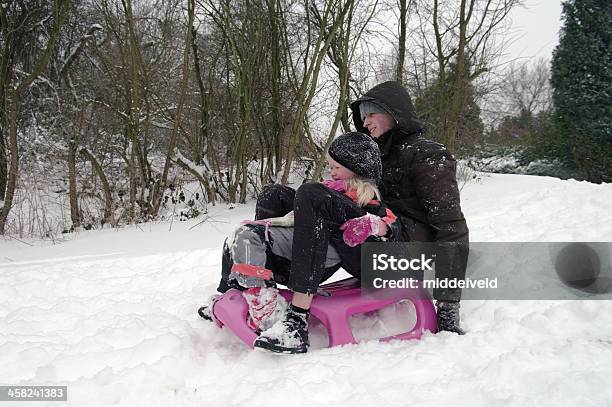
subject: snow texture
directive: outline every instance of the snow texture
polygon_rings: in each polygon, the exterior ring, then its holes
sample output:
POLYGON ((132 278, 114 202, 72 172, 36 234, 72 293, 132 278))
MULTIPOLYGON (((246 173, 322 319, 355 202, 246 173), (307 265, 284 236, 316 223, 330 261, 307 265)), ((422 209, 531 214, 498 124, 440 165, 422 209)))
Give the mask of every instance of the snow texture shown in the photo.
MULTIPOLYGON (((311 322, 311 350, 305 355, 277 357, 250 350, 231 333, 201 319, 195 312, 215 290, 219 279, 222 241, 241 220, 252 218, 254 207, 238 205, 232 212, 220 207, 212 208, 207 221, 193 220, 172 225, 165 223, 81 233, 55 245, 11 240, 0 241, 0 382, 5 385, 68 385, 68 406, 281 406, 419 406, 442 405, 465 406, 603 406, 612 404, 612 301, 463 301, 461 311, 465 337, 447 333, 425 335, 421 341, 369 342, 327 349, 321 326, 311 322)), ((493 175, 465 185, 462 191, 462 206, 469 223, 472 241, 612 241, 610 214, 612 186, 521 175, 493 175)), ((377 328, 391 329, 400 323, 384 317, 400 313, 386 310, 377 315, 353 318, 354 327, 367 339, 377 328)))

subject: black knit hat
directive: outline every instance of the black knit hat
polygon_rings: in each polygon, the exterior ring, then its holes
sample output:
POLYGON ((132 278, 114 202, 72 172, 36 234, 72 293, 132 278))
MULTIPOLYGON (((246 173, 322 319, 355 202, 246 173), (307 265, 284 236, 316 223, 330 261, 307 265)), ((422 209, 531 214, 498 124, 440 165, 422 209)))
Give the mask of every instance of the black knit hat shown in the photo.
POLYGON ((363 178, 375 181, 377 183, 381 180, 382 166, 379 147, 370 137, 363 133, 357 132, 350 132, 338 136, 332 143, 328 152, 331 158, 354 173, 363 178))

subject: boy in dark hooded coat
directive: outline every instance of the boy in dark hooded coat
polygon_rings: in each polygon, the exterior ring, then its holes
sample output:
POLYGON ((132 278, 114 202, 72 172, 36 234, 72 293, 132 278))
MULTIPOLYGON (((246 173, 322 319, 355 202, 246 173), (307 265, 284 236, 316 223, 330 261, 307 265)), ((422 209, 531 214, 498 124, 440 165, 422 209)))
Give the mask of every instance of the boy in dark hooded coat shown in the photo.
MULTIPOLYGON (((354 123, 358 131, 368 134, 375 140, 381 150, 383 170, 382 181, 379 186, 383 200, 398 217, 402 226, 401 241, 436 242, 459 242, 461 259, 456 266, 436 271, 436 278, 465 279, 469 230, 460 206, 460 196, 456 179, 456 160, 444 146, 423 137, 423 125, 417 118, 408 92, 397 82, 389 81, 377 85, 351 104, 354 123)), ((439 330, 465 334, 460 327, 459 308, 461 289, 438 289, 433 291, 437 301, 439 330)))

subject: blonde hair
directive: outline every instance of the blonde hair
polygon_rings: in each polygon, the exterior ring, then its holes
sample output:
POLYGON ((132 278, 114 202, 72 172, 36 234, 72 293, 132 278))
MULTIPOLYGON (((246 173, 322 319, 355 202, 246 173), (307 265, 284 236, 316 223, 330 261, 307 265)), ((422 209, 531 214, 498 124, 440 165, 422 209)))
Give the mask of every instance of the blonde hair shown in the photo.
POLYGON ((348 180, 347 181, 347 186, 348 190, 356 189, 357 204, 361 207, 365 206, 373 199, 380 200, 380 193, 376 185, 372 182, 356 175, 348 180))

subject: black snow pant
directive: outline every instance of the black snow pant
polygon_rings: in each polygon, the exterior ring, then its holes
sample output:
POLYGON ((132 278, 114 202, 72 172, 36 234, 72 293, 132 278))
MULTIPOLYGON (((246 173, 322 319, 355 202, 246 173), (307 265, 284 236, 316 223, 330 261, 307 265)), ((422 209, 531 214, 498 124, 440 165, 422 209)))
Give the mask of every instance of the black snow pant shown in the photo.
MULTIPOLYGON (((285 259, 270 252, 267 261, 266 267, 274 272, 274 280, 284 284, 296 292, 312 294, 316 293, 319 285, 333 274, 341 266, 353 276, 360 277, 361 253, 361 246, 349 247, 344 243, 339 226, 349 219, 365 215, 366 211, 343 194, 326 187, 320 183, 306 183, 299 187, 297 191, 289 187, 276 184, 267 185, 259 196, 256 207, 256 220, 283 216, 293 210, 295 221, 291 260, 285 259), (342 262, 334 267, 325 267, 329 243, 337 250, 342 262)), ((217 291, 224 292, 233 287, 238 289, 233 281, 227 281, 233 264, 229 248, 224 244, 222 264, 222 278, 217 291)))
MULTIPOLYGON (((449 242, 437 245, 437 252, 435 277, 439 280, 460 281, 465 279, 469 252, 469 248, 467 242, 449 242)), ((457 302, 461 300, 462 288, 444 288, 436 287, 433 291, 433 297, 438 301, 457 302)))

